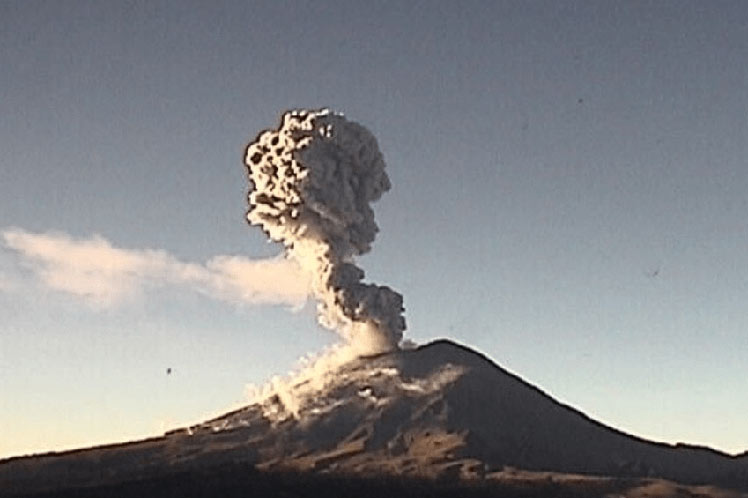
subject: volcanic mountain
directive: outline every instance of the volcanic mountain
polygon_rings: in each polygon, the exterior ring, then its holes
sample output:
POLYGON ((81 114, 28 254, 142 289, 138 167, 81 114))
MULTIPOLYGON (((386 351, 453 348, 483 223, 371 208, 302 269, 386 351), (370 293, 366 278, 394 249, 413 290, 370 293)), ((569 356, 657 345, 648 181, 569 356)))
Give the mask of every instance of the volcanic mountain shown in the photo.
POLYGON ((305 381, 249 406, 195 426, 168 432, 164 436, 138 442, 0 461, 0 491, 31 495, 65 489, 122 485, 166 475, 240 466, 261 471, 357 476, 363 478, 394 476, 487 482, 523 473, 548 476, 568 474, 614 478, 664 479, 690 485, 714 485, 748 492, 748 455, 734 457, 705 448, 649 442, 610 428, 559 402, 474 351, 443 339, 418 348, 356 359, 341 366, 320 385, 305 381))

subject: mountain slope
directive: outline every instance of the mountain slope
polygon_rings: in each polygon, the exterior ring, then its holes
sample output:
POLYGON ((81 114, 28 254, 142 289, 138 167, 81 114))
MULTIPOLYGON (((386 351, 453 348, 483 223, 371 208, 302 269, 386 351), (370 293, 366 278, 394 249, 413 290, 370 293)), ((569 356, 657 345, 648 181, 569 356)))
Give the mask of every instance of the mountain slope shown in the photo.
POLYGON ((560 403, 471 350, 448 341, 438 341, 417 349, 361 358, 343 365, 319 387, 301 383, 264 401, 201 424, 167 433, 164 437, 129 444, 0 461, 0 489, 41 490, 63 485, 78 486, 93 482, 118 482, 228 464, 248 464, 263 470, 334 472, 367 476, 384 474, 432 477, 457 476, 476 479, 495 478, 511 467, 528 470, 624 477, 658 477, 691 484, 714 484, 748 491, 748 457, 733 457, 708 449, 652 443, 611 429, 560 403))

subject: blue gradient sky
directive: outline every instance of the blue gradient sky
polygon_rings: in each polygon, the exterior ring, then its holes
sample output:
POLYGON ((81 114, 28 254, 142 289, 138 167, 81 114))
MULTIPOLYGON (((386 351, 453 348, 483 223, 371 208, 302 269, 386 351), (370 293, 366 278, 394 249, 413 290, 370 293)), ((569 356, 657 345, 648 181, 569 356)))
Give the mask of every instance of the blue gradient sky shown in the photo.
MULTIPOLYGON (((445 336, 473 346, 550 394, 617 428, 651 439, 707 444, 732 453, 748 449, 748 313, 748 139, 748 5, 744 2, 352 2, 114 2, 0 2, 0 227, 86 239, 98 234, 118 248, 163 250, 186 262, 203 262, 220 253, 262 259, 280 251, 244 222, 246 179, 242 164, 244 146, 262 129, 275 126, 286 108, 328 106, 367 126, 378 138, 394 186, 375 207, 381 231, 371 253, 360 260, 370 279, 404 293, 409 337, 419 342, 445 336)), ((290 369, 298 356, 335 342, 335 335, 316 326, 312 304, 294 312, 286 305, 234 305, 171 286, 106 309, 94 308, 74 296, 45 288, 20 254, 5 245, 0 252, 0 456, 131 438, 221 412, 244 399, 244 385, 290 369)))

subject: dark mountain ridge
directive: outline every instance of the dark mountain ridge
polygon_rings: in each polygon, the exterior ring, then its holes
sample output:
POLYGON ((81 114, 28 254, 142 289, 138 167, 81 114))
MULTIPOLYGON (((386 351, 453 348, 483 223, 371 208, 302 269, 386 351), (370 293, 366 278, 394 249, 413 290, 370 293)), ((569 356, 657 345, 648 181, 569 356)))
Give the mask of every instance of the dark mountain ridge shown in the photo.
POLYGON ((620 478, 661 478, 688 484, 708 484, 748 491, 748 456, 732 456, 706 448, 650 442, 601 424, 569 406, 563 405, 479 353, 444 339, 413 350, 406 350, 353 360, 339 368, 319 389, 300 384, 293 387, 295 406, 279 395, 195 426, 172 431, 160 437, 132 443, 10 459, 0 462, 0 490, 30 494, 68 487, 100 486, 154 478, 168 474, 239 465, 262 470, 364 476, 410 476, 430 478, 462 478, 474 481, 487 481, 514 468, 530 471, 609 476, 620 478))

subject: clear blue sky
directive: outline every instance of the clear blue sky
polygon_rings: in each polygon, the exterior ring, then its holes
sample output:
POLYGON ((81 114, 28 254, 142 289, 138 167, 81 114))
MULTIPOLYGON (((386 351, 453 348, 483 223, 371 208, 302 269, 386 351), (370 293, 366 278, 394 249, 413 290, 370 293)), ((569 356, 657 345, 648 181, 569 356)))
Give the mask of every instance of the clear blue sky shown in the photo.
POLYGON ((615 427, 651 439, 707 444, 732 453, 748 449, 748 250, 748 5, 744 2, 524 2, 344 2, 114 2, 0 2, 0 228, 0 362, 0 456, 131 438, 219 413, 244 399, 244 386, 292 368, 296 358, 335 341, 335 335, 316 326, 312 304, 244 304, 213 298, 173 276, 179 263, 204 264, 219 254, 264 259, 281 251, 244 222, 247 184, 242 162, 244 146, 262 129, 275 126, 285 108, 328 106, 367 126, 378 138, 394 188, 374 206, 381 231, 370 254, 360 260, 370 279, 404 293, 409 337, 419 342, 446 336, 474 347, 559 399, 615 427), (51 282, 38 263, 7 235, 116 247, 131 255, 150 248, 171 259, 153 271, 171 273, 168 285, 157 280, 138 288, 144 274, 117 273, 132 291, 97 304, 81 291, 91 280, 51 282))

